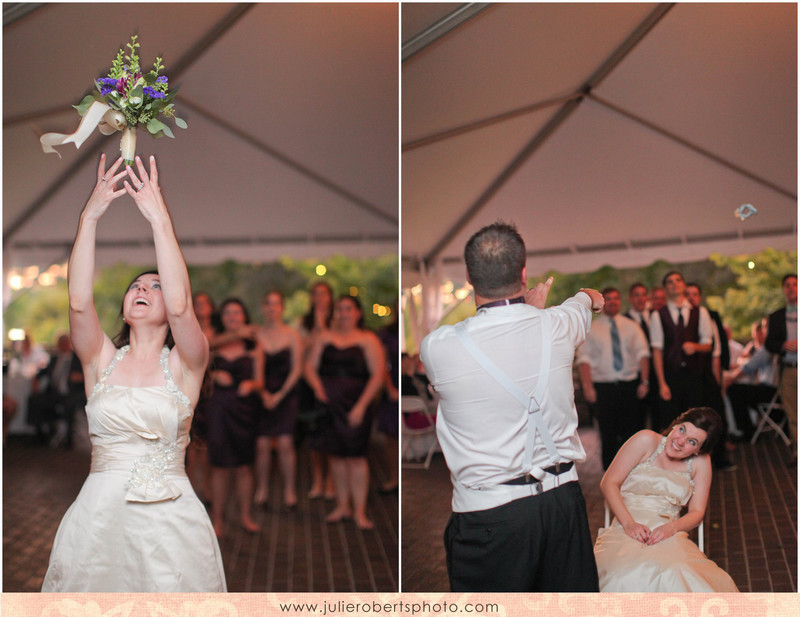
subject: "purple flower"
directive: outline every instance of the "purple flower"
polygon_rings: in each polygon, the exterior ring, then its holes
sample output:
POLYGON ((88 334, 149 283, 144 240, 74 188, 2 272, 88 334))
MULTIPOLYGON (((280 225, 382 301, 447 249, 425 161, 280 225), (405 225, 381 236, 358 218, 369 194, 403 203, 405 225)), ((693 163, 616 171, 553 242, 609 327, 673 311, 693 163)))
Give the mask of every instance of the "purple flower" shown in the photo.
POLYGON ((119 79, 116 83, 116 89, 119 93, 124 94, 127 80, 124 77, 119 79))
POLYGON ((164 84, 168 83, 168 77, 166 76, 160 76, 156 78, 156 83, 164 83, 164 84))
POLYGON ((101 96, 105 97, 106 95, 115 90, 117 80, 113 78, 101 78, 96 81, 100 86, 100 90, 101 96))
POLYGON ((143 93, 155 99, 160 99, 165 97, 165 94, 156 90, 149 86, 143 88, 143 93))

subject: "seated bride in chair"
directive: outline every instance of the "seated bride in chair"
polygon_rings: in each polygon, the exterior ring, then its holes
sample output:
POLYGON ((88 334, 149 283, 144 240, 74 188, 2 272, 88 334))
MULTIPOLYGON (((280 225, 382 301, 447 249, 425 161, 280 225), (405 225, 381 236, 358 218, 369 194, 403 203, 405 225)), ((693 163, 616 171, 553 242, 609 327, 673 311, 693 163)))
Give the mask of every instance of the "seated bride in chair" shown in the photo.
POLYGON ((601 592, 734 592, 739 591, 730 576, 705 556, 688 537, 688 532, 698 526, 704 518, 711 483, 712 469, 709 455, 722 429, 721 419, 711 408, 699 407, 687 411, 677 418, 663 436, 648 430, 639 431, 623 445, 601 481, 601 489, 615 517, 610 527, 599 535, 594 549, 601 592), (688 511, 681 516, 680 511, 686 505, 688 511))

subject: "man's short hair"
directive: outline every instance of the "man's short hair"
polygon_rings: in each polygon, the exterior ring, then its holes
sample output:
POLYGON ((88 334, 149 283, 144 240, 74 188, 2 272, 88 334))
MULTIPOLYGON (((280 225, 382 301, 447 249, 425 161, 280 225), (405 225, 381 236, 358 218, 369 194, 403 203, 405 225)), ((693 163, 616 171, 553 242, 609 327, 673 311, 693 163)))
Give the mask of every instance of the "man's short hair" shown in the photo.
POLYGON ((641 282, 635 282, 630 286, 628 291, 628 295, 632 294, 635 289, 640 288, 640 287, 645 289, 645 292, 647 292, 647 287, 641 282))
POLYGON ((686 283, 685 284, 686 288, 693 287, 697 288, 698 292, 702 297, 702 289, 700 285, 698 283, 694 282, 688 282, 686 283))
POLYGON ((791 273, 784 275, 781 282, 781 287, 785 284, 788 279, 793 278, 798 279, 797 274, 791 273))
POLYGON ((524 241, 513 224, 498 221, 490 225, 482 228, 469 239, 465 247, 464 254, 468 277, 476 293, 484 298, 502 298, 519 291, 521 284, 521 274, 526 262, 526 251, 524 241))
POLYGON ((676 270, 673 270, 668 272, 663 276, 662 281, 662 286, 666 286, 666 280, 671 276, 676 274, 680 276, 682 281, 683 279, 685 283, 685 280, 681 272, 680 272, 676 270))
POLYGON ((620 293, 618 289, 616 287, 610 286, 606 286, 608 287, 603 288, 601 292, 601 295, 605 296, 609 293, 615 292, 618 294, 620 293))

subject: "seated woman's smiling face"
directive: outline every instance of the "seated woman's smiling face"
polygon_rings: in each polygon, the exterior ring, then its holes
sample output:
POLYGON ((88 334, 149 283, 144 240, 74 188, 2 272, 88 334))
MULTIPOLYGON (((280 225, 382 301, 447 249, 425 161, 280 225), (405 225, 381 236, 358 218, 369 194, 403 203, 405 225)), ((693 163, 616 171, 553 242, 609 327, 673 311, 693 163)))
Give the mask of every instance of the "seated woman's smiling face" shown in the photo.
POLYGON ((665 446, 665 452, 668 457, 675 459, 683 459, 697 454, 705 441, 707 437, 707 432, 688 422, 684 422, 677 425, 672 429, 667 438, 667 442, 665 446))

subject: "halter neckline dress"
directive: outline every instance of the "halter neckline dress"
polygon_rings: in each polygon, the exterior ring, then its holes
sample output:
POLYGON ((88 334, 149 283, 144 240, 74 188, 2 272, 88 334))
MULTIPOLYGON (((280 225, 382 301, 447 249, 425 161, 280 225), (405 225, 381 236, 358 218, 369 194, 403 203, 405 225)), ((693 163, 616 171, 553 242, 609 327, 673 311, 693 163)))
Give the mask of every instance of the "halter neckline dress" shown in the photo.
POLYGON ((184 458, 192 417, 191 401, 175 384, 169 366, 169 349, 164 346, 159 359, 166 383, 159 386, 133 386, 109 385, 106 381, 130 347, 126 346, 119 349, 95 386, 86 407, 92 451, 90 473, 77 498, 64 516, 57 532, 42 590, 48 592, 226 592, 226 584, 218 542, 206 510, 195 494, 184 471, 184 458))
MULTIPOLYGON (((739 591, 730 576, 702 553, 686 532, 679 532, 659 543, 649 546, 629 537, 615 517, 610 527, 600 533, 594 548, 601 592, 734 592, 739 591)), ((694 492, 692 476, 692 457, 686 458, 686 469, 681 471, 665 470, 655 465, 654 460, 664 449, 667 440, 663 437, 658 447, 650 457, 633 468, 621 486, 621 493, 626 507, 636 521, 653 529, 679 517, 681 508, 687 504, 694 492)))

